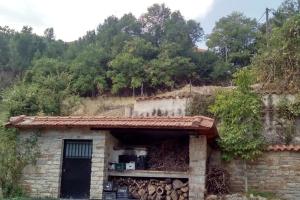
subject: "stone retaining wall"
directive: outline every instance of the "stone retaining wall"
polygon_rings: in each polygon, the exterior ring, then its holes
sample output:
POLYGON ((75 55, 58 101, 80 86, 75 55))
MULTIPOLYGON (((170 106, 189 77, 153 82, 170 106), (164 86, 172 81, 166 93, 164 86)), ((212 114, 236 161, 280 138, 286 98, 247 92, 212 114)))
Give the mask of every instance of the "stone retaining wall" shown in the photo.
MULTIPOLYGON (((300 152, 284 151, 282 152, 267 152, 255 162, 248 162, 247 166, 248 188, 253 190, 260 191, 271 192, 276 194, 280 197, 284 199, 291 200, 300 200, 300 152)), ((244 192, 245 180, 246 173, 244 169, 244 162, 240 160, 235 160, 228 163, 220 160, 220 153, 215 151, 211 153, 209 161, 209 165, 220 165, 226 169, 227 169, 230 174, 231 190, 233 192, 244 192)))

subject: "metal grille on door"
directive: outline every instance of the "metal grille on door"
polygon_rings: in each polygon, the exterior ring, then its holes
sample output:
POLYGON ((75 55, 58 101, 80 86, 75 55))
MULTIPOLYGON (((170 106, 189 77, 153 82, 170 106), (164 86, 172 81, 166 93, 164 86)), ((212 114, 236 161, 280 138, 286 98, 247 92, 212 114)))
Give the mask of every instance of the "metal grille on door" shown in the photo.
POLYGON ((80 159, 90 159, 92 156, 92 143, 88 141, 77 141, 73 140, 75 141, 66 141, 65 145, 65 158, 80 159))

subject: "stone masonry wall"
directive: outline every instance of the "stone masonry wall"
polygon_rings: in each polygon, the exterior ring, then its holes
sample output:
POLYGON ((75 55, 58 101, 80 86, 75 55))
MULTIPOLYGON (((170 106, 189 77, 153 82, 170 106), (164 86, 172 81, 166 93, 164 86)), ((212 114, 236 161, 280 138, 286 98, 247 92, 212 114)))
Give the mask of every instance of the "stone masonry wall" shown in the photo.
POLYGON ((58 198, 60 195, 60 189, 61 173, 63 154, 63 139, 88 139, 93 141, 92 169, 91 170, 90 198, 97 199, 102 199, 102 190, 103 180, 105 179, 104 170, 105 145, 105 141, 109 134, 107 131, 92 131, 88 129, 60 129, 58 130, 41 130, 37 132, 32 130, 22 131, 21 129, 21 137, 28 137, 33 134, 38 134, 38 143, 40 151, 40 155, 37 159, 36 165, 27 165, 23 171, 22 183, 31 196, 42 197, 49 197, 58 198))
MULTIPOLYGON (((282 151, 284 152, 267 152, 255 162, 248 162, 247 166, 248 188, 253 190, 260 191, 271 192, 276 194, 280 197, 287 200, 300 200, 300 152, 282 151)), ((214 151, 211 155, 209 161, 209 165, 218 165, 223 167, 228 170, 230 174, 231 190, 233 192, 243 192, 245 187, 244 188, 245 182, 244 182, 246 173, 245 173, 243 161, 239 160, 235 160, 228 163, 220 160, 220 152, 214 151)))
POLYGON ((190 137, 189 144, 189 156, 190 160, 189 177, 189 200, 202 200, 204 199, 206 176, 206 171, 207 149, 207 141, 206 136, 195 136, 191 135, 190 137))

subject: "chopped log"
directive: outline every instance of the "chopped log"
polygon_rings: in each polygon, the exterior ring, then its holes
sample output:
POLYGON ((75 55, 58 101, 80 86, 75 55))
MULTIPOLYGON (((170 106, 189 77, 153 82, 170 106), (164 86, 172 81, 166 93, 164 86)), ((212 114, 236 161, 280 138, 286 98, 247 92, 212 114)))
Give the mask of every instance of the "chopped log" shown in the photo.
POLYGON ((142 197, 143 197, 146 192, 144 189, 139 189, 138 192, 139 196, 142 197))
POLYGON ((186 185, 185 187, 183 187, 182 186, 181 191, 185 193, 189 191, 189 189, 186 185))
POLYGON ((164 190, 162 186, 158 186, 156 190, 156 194, 162 196, 164 194, 164 190))
POLYGON ((156 186, 149 184, 148 187, 148 191, 149 195, 153 195, 156 191, 156 186))
POLYGON ((130 178, 119 178, 115 177, 113 180, 117 185, 122 186, 127 186, 129 190, 129 191, 133 198, 141 200, 183 200, 188 199, 188 183, 183 183, 181 180, 177 179, 173 180, 170 184, 165 184, 169 181, 165 180, 148 179, 130 178))
POLYGON ((172 200, 178 200, 178 195, 176 191, 174 190, 173 190, 170 196, 171 196, 172 200))
POLYGON ((165 186, 165 190, 170 191, 172 189, 172 185, 171 184, 168 184, 165 186))
POLYGON ((178 179, 175 179, 172 184, 174 189, 175 189, 175 190, 180 188, 183 187, 183 182, 178 179))
POLYGON ((179 198, 179 200, 184 200, 186 198, 182 195, 180 195, 179 198))

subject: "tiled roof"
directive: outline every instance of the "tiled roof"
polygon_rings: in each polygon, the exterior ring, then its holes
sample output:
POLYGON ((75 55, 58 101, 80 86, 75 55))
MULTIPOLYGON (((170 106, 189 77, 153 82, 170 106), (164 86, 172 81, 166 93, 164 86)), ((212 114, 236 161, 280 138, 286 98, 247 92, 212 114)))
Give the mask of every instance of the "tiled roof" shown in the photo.
POLYGON ((175 99, 179 98, 177 99, 189 98, 192 96, 190 95, 175 95, 177 96, 172 95, 168 95, 166 96, 150 96, 140 97, 136 98, 136 101, 141 101, 154 100, 169 99, 175 99))
POLYGON ((268 146, 267 150, 270 151, 296 151, 294 152, 300 151, 300 145, 272 145, 268 146))
POLYGON ((22 116, 11 117, 9 122, 5 125, 9 127, 24 128, 53 128, 76 127, 103 128, 104 129, 122 129, 126 128, 131 129, 167 129, 188 130, 192 130, 200 134, 212 136, 217 136, 217 131, 214 119, 202 116, 184 117, 115 117, 93 116, 70 116, 66 117, 54 116, 49 117, 37 116, 30 116, 20 115, 22 116))

